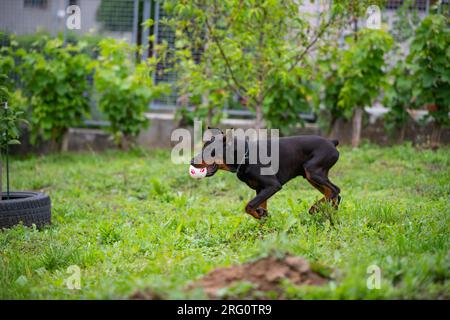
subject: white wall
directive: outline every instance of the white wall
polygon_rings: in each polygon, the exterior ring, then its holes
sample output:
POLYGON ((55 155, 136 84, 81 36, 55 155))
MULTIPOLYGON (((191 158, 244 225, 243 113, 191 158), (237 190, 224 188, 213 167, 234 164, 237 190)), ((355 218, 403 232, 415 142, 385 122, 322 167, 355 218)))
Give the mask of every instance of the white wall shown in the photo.
MULTIPOLYGON (((21 35, 33 33, 41 29, 45 30, 54 35, 64 30, 65 18, 58 18, 58 11, 61 10, 65 11, 66 0, 47 0, 47 4, 46 8, 36 8, 24 7, 24 0, 0 0, 0 31, 6 31, 21 35)), ((81 29, 76 31, 81 33, 94 32, 98 31, 100 27, 96 20, 96 12, 101 0, 79 0, 78 3, 81 9, 81 29)))
POLYGON ((63 9, 64 4, 64 0, 48 0, 46 9, 36 8, 24 7, 24 0, 0 0, 0 31, 6 31, 18 34, 26 34, 33 33, 40 29, 43 29, 55 34, 59 31, 63 31, 64 20, 57 17, 57 13, 59 9, 63 9))

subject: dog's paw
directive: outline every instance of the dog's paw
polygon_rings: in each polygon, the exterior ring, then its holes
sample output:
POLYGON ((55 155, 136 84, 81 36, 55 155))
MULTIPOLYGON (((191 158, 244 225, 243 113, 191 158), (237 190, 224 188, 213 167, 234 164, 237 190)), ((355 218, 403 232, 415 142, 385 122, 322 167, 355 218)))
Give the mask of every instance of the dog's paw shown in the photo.
POLYGON ((260 216, 258 212, 256 211, 258 210, 252 209, 248 204, 245 208, 245 212, 247 213, 256 219, 260 219, 260 216))
POLYGON ((256 211, 260 218, 267 217, 269 215, 267 210, 263 208, 260 207, 256 209, 256 211))
POLYGON ((308 212, 310 213, 308 214, 314 214, 318 212, 319 210, 319 206, 316 204, 314 205, 310 208, 308 212))

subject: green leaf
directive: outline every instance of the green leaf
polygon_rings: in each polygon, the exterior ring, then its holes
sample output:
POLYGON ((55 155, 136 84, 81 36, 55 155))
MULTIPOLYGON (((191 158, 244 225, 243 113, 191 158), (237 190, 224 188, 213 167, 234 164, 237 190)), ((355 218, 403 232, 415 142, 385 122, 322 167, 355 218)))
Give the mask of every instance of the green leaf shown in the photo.
POLYGON ((10 145, 16 145, 21 144, 19 140, 15 139, 11 139, 13 140, 9 140, 8 143, 10 145))

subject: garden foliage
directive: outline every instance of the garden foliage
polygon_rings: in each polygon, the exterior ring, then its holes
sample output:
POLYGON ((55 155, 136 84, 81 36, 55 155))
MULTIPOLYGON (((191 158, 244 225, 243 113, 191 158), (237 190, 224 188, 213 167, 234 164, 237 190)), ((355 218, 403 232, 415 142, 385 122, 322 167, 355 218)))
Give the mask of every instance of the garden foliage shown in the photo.
POLYGON ((80 52, 83 48, 83 44, 63 46, 63 42, 58 39, 48 39, 41 50, 35 49, 28 51, 19 48, 16 52, 17 56, 22 60, 18 70, 24 88, 24 92, 29 99, 31 108, 32 138, 34 142, 39 136, 47 140, 59 142, 69 127, 81 126, 83 118, 88 116, 89 106, 89 99, 87 93, 90 87, 88 77, 91 71, 90 64, 91 58, 87 55, 80 52))
POLYGON ((400 60, 390 71, 388 75, 389 79, 389 83, 384 92, 383 105, 389 109, 389 112, 385 115, 386 124, 386 128, 391 131, 395 128, 404 128, 409 118, 408 108, 409 109, 417 107, 415 101, 412 100, 412 91, 413 81, 411 73, 410 65, 400 60))
MULTIPOLYGON (((308 63, 309 52, 338 17, 342 9, 339 1, 334 5, 326 6, 331 15, 320 15, 313 23, 308 14, 299 14, 298 1, 246 1, 230 0, 215 2, 198 0, 194 1, 165 1, 165 8, 174 18, 165 22, 176 31, 177 41, 174 56, 182 62, 178 71, 181 76, 179 87, 191 93, 192 79, 195 84, 194 96, 205 94, 207 98, 209 92, 226 92, 219 98, 224 99, 235 96, 240 100, 241 104, 254 112, 256 118, 255 127, 262 127, 265 120, 269 126, 284 123, 286 128, 298 123, 298 114, 292 115, 306 108, 306 101, 310 101, 309 75, 297 67, 304 68, 308 63), (196 51, 201 53, 200 59, 195 55, 196 51)), ((219 101, 203 99, 198 108, 216 108, 221 105, 219 101)))
POLYGON ((344 115, 350 118, 355 108, 360 108, 371 105, 380 92, 380 87, 384 87, 388 84, 384 69, 386 66, 385 54, 389 51, 393 41, 390 35, 382 30, 377 30, 363 29, 359 33, 357 42, 352 38, 347 38, 349 48, 345 51, 338 71, 341 78, 345 79, 341 91, 340 89, 338 106, 344 110, 344 115))
POLYGON ((412 65, 413 93, 413 98, 423 105, 428 105, 429 114, 436 122, 440 126, 446 126, 450 125, 450 119, 448 115, 450 110, 450 29, 448 26, 448 18, 442 15, 430 15, 425 18, 417 29, 410 48, 411 52, 408 58, 412 65))
POLYGON ((133 138, 137 136, 141 130, 148 125, 148 119, 144 117, 144 112, 148 109, 149 101, 155 96, 165 92, 166 86, 153 86, 148 61, 142 61, 139 63, 134 63, 134 57, 137 49, 129 45, 124 41, 118 41, 110 39, 106 39, 100 42, 100 55, 98 59, 95 63, 96 69, 94 77, 95 87, 99 95, 99 105, 100 109, 105 115, 110 124, 108 130, 112 133, 116 143, 126 149, 133 138))

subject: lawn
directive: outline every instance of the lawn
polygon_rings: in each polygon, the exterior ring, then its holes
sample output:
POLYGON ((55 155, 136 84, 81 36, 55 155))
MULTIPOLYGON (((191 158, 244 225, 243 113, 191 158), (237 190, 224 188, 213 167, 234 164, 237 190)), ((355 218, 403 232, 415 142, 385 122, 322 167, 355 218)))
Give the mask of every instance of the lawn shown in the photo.
POLYGON ((12 229, 0 231, 0 299, 34 298, 79 299, 127 298, 137 291, 148 288, 166 298, 203 298, 202 292, 182 290, 192 281, 218 267, 242 263, 272 254, 279 255, 285 252, 304 257, 321 268, 331 270, 332 281, 321 287, 296 287, 284 283, 287 298, 359 299, 364 298, 450 298, 450 235, 449 231, 450 213, 450 149, 442 149, 436 152, 419 150, 407 145, 385 148, 366 145, 355 151, 342 147, 340 159, 330 174, 331 180, 341 188, 343 201, 338 212, 330 217, 326 214, 308 215, 308 209, 321 195, 300 177, 290 182, 269 201, 270 217, 261 223, 243 212, 245 203, 255 194, 231 173, 220 172, 212 178, 196 181, 188 176, 188 167, 170 163, 170 152, 165 150, 74 154, 64 154, 16 159, 12 163, 12 189, 44 190, 50 194, 53 206, 52 225, 40 230, 18 226, 12 229), (66 287, 67 267, 77 265, 81 270, 81 290, 70 290, 66 287), (375 264, 381 268, 381 289, 367 289, 367 267, 375 264))

